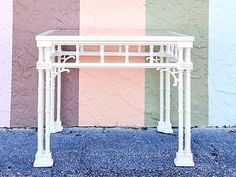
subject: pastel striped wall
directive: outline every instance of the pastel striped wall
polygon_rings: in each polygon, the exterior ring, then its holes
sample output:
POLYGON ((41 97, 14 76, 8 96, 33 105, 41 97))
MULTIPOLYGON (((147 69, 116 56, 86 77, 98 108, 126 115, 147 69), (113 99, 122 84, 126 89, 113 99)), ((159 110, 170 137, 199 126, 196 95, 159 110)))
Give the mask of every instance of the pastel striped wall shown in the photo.
MULTIPOLYGON (((0 2, 0 52, 2 56, 0 60, 0 127, 35 127, 37 120, 37 73, 36 69, 37 53, 34 37, 37 33, 50 29, 90 29, 90 34, 99 29, 104 34, 151 34, 150 31, 161 30, 171 30, 194 35, 196 40, 194 45, 193 56, 194 68, 192 78, 192 126, 225 125, 235 125, 236 121, 234 107, 236 107, 235 94, 236 73, 234 69, 235 63, 234 57, 235 40, 232 40, 236 31, 234 23, 236 15, 233 8, 236 3, 232 0, 225 2, 209 0, 133 0, 129 1, 101 0, 97 3, 93 0, 50 0, 46 1, 36 0, 5 0, 0 2), (208 41, 209 43, 209 63, 208 60, 208 41), (226 70, 219 70, 223 65, 226 70), (210 26, 208 34, 208 22, 210 26)), ((63 74, 62 119, 64 126, 142 126, 155 127, 159 118, 159 74, 155 70, 133 69, 82 69, 78 70, 72 70, 70 74, 63 74)), ((171 97, 172 103, 172 122, 176 127, 177 117, 176 100, 177 94, 173 93, 171 97)), ((115 61, 114 57, 108 59, 115 61)))

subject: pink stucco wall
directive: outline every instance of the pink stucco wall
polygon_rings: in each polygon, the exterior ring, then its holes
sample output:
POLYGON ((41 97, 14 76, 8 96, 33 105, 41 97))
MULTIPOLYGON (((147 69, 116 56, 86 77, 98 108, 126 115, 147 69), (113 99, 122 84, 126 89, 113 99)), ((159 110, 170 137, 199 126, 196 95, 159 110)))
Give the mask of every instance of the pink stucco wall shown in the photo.
MULTIPOLYGON (((79 126, 86 126, 144 126, 144 69, 84 69, 80 69, 79 92, 79 126)), ((89 33, 94 34, 99 28, 99 33, 108 34, 114 34, 123 35, 124 33, 141 34, 145 33, 145 0, 129 0, 131 1, 123 0, 117 1, 101 0, 97 4, 92 0, 86 0, 80 2, 80 29, 85 32, 89 29, 89 33)))
MULTIPOLYGON (((36 126, 37 118, 37 72, 36 68, 37 54, 38 56, 35 40, 35 35, 43 31, 51 29, 79 29, 79 0, 49 0, 45 1, 37 0, 21 0, 19 1, 14 1, 14 15, 13 38, 12 79, 11 125, 13 127, 23 127, 36 126)), ((64 126, 74 126, 78 125, 78 106, 79 70, 72 70, 70 74, 63 75, 62 80, 63 84, 62 91, 62 120, 64 126)))

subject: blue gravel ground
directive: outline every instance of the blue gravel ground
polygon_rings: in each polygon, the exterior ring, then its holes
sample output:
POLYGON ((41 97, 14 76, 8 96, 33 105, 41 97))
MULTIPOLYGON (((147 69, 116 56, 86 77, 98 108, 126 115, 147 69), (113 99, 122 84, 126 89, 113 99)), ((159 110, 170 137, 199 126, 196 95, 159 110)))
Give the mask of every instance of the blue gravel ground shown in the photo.
POLYGON ((202 129, 196 128, 192 130, 192 149, 196 166, 191 168, 175 167, 173 160, 174 160, 177 149, 177 130, 174 130, 174 134, 165 134, 159 133, 154 129, 136 129, 114 128, 71 128, 52 135, 52 147, 54 162, 54 167, 50 168, 33 168, 32 166, 36 152, 37 138, 36 130, 32 129, 0 129, 0 176, 71 176, 189 176, 227 176, 231 177, 236 176, 236 129, 229 128, 221 129, 214 128, 202 129))

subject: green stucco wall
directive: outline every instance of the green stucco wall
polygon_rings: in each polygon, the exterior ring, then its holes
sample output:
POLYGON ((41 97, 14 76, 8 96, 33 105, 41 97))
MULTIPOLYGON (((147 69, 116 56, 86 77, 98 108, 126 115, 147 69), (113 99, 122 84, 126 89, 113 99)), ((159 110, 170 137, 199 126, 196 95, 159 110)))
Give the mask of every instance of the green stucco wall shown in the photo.
MULTIPOLYGON (((208 126, 208 0, 146 0, 146 33, 150 35, 150 31, 174 31, 195 36, 194 48, 192 51, 192 59, 194 66, 192 74, 192 126, 208 126)), ((145 69, 145 126, 152 127, 156 126, 159 119, 159 74, 156 70, 145 69)), ((172 91, 171 98, 171 118, 173 126, 177 126, 177 95, 177 88, 171 87, 172 91)))

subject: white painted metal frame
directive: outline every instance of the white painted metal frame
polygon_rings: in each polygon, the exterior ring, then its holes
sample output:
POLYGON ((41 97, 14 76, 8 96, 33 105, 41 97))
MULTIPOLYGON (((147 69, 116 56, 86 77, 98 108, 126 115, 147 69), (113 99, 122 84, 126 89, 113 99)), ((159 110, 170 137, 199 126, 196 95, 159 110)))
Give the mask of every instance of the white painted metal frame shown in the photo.
POLYGON ((61 73, 67 71, 71 68, 155 68, 160 71, 160 120, 158 124, 157 130, 164 133, 173 133, 171 122, 170 107, 170 77, 172 76, 174 80, 173 86, 178 86, 178 115, 179 123, 178 140, 179 144, 177 153, 174 161, 176 166, 194 166, 193 158, 191 150, 191 72, 192 68, 191 55, 191 49, 193 46, 194 37, 171 32, 167 33, 170 35, 144 36, 88 36, 72 35, 75 31, 66 31, 67 35, 53 35, 54 32, 64 32, 62 31, 48 31, 36 36, 37 44, 39 53, 37 65, 38 73, 38 148, 34 163, 34 167, 49 167, 53 166, 53 161, 50 149, 50 133, 59 132, 63 130, 60 117, 61 105, 61 73), (80 56, 100 56, 100 61, 96 63, 88 63, 80 61, 80 56), (109 63, 104 58, 108 56, 117 56, 124 57, 124 62, 109 63), (146 57, 146 61, 139 63, 130 62, 129 56, 141 56, 146 57), (75 51, 63 51, 61 45, 75 45, 75 51), (99 51, 92 51, 84 50, 84 46, 95 46, 99 46, 99 51), (113 45, 118 47, 117 51, 107 52, 104 47, 113 45), (137 46, 138 50, 134 52, 129 51, 129 46, 137 46), (144 47, 149 48, 149 51, 143 51, 144 47), (75 62, 68 62, 69 58, 75 62), (55 79, 57 79, 57 83, 55 88, 55 79), (57 99, 55 106, 55 95, 57 99), (55 109, 56 111, 56 121, 55 118, 55 109))

